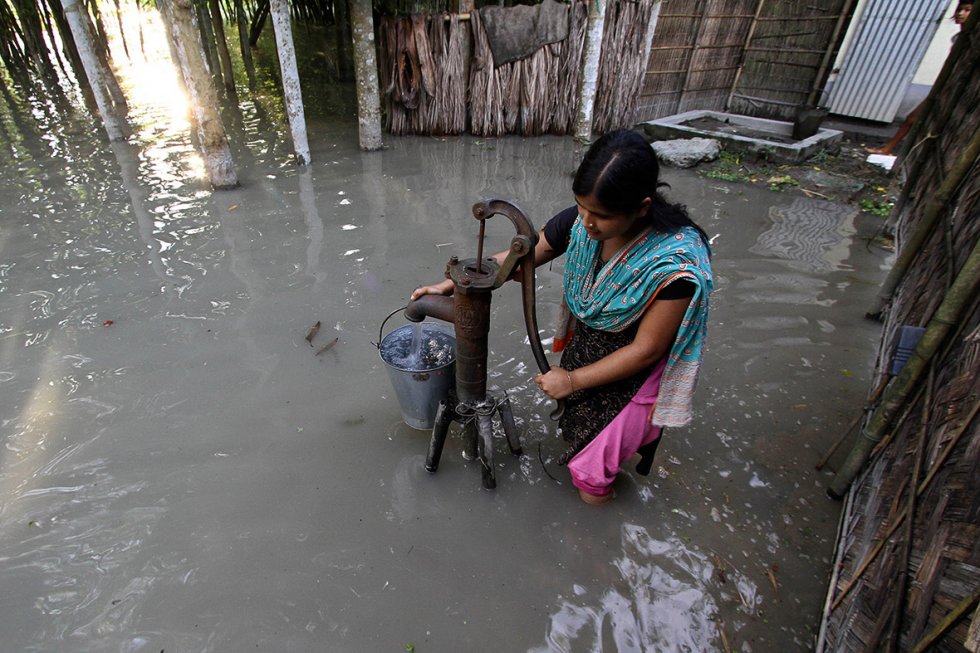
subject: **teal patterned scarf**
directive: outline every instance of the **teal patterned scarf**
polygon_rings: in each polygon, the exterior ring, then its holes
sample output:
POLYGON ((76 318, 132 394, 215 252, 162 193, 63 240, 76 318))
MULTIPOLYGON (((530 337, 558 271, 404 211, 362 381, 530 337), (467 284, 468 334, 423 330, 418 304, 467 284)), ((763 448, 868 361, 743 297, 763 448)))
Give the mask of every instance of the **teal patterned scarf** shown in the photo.
POLYGON ((713 286, 708 248, 700 233, 692 227, 685 227, 674 233, 663 233, 650 229, 640 234, 618 252, 610 261, 598 268, 601 243, 589 238, 580 216, 573 225, 564 268, 565 302, 572 316, 593 328, 616 332, 623 330, 640 318, 661 289, 671 282, 683 278, 695 284, 696 289, 683 318, 669 355, 652 421, 659 426, 682 426, 691 420, 693 394, 699 373, 708 316, 708 298, 713 286))

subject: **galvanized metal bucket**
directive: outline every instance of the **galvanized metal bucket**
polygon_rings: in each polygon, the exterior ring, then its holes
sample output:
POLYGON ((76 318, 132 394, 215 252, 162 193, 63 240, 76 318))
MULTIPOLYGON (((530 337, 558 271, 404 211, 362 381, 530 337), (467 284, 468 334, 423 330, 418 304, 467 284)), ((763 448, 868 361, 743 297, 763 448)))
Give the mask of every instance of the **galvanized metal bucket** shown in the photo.
POLYGON ((455 380, 455 333, 452 325, 440 321, 426 320, 421 323, 423 342, 427 335, 437 332, 447 337, 451 342, 451 355, 448 362, 430 369, 410 369, 399 366, 397 362, 385 359, 386 343, 408 336, 416 325, 410 324, 397 328, 381 339, 381 334, 388 319, 403 309, 398 309, 385 318, 379 331, 379 356, 384 363, 400 406, 403 421, 412 428, 422 430, 432 430, 434 423, 434 418, 440 401, 447 398, 455 380))

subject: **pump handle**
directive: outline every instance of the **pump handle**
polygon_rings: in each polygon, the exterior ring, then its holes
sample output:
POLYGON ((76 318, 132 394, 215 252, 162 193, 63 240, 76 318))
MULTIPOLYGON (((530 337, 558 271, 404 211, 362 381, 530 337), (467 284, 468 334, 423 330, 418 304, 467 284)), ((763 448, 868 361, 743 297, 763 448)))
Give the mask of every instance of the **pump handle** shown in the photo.
MULTIPOLYGON (((487 198, 475 204, 472 209, 474 217, 482 222, 494 215, 500 214, 508 218, 514 226, 518 235, 527 238, 530 243, 529 251, 521 257, 518 264, 522 272, 522 300, 525 325, 533 355, 542 374, 547 373, 551 368, 540 339, 537 323, 535 293, 535 268, 534 249, 539 237, 529 219, 520 207, 511 201, 497 198, 487 198)), ((564 412, 565 404, 564 400, 557 400, 557 405, 550 415, 551 420, 557 421, 564 412)))

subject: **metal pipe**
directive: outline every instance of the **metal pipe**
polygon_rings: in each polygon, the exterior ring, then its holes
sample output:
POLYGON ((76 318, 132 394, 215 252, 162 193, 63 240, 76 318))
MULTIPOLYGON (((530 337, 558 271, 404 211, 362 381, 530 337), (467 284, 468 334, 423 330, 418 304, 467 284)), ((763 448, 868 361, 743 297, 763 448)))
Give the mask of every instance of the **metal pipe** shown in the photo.
POLYGON ((452 323, 454 322, 454 302, 452 297, 437 295, 425 295, 408 303, 405 309, 405 315, 408 320, 412 322, 422 322, 426 317, 430 317, 452 323))

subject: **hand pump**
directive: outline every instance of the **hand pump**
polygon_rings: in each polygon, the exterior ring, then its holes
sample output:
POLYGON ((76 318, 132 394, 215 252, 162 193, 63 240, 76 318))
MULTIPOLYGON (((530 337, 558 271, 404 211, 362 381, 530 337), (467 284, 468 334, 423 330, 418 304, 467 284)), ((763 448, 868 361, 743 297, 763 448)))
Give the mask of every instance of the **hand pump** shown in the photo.
MULTIPOLYGON (((494 198, 479 202, 472 207, 473 216, 480 221, 480 236, 476 258, 461 260, 453 255, 447 266, 446 274, 454 283, 453 297, 427 295, 409 303, 405 314, 409 320, 420 321, 429 316, 452 322, 455 328, 457 349, 455 395, 440 403, 437 411, 425 467, 433 473, 437 470, 450 422, 459 421, 464 425, 464 457, 480 459, 484 488, 495 488, 492 443, 492 415, 498 411, 512 453, 519 455, 521 450, 509 398, 499 401, 487 394, 487 364, 491 293, 509 279, 519 266, 521 272, 522 300, 525 325, 535 361, 543 374, 551 369, 538 334, 535 301, 535 270, 534 249, 538 236, 525 213, 513 202, 494 198), (486 220, 497 214, 507 217, 513 224, 517 233, 513 238, 506 257, 500 265, 491 257, 484 258, 483 251, 486 220)), ((557 420, 563 411, 563 404, 560 400, 550 418, 557 420)))

